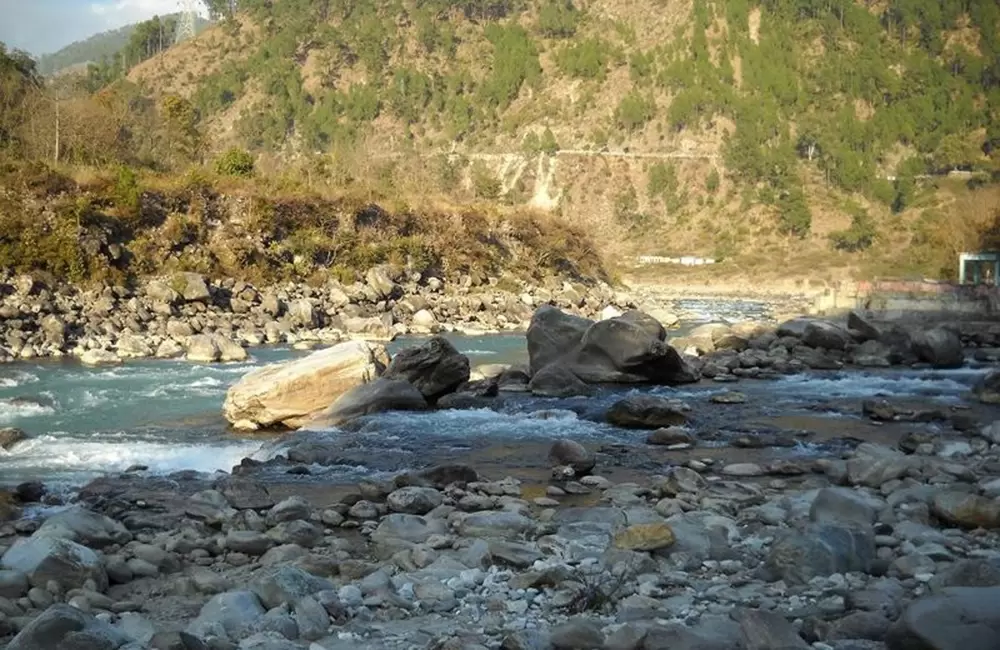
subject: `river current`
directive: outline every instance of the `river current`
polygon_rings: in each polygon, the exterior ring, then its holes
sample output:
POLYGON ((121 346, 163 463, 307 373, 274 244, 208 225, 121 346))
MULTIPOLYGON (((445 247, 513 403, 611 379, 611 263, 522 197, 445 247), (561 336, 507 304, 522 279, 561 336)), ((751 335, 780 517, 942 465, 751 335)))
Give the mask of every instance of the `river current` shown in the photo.
MULTIPOLYGON (((245 457, 265 460, 282 449, 269 437, 237 435, 228 430, 220 412, 227 388, 253 368, 307 354, 286 347, 253 349, 249 362, 211 365, 174 361, 137 361, 110 368, 87 368, 69 360, 0 365, 0 427, 21 427, 32 439, 0 454, 0 486, 39 479, 53 486, 79 485, 94 477, 142 464, 157 474, 190 469, 202 472, 228 471, 245 457)), ((506 441, 528 439, 536 441, 564 437, 601 442, 642 443, 645 433, 617 429, 600 421, 602 412, 627 389, 569 400, 549 400, 526 397, 508 400, 499 409, 385 414, 369 418, 349 434, 361 441, 371 440, 370 453, 378 456, 399 447, 427 445, 462 446, 467 439, 506 441)), ((791 376, 772 381, 744 381, 735 386, 757 405, 755 413, 775 416, 804 412, 837 419, 842 413, 821 408, 825 402, 882 396, 925 399, 943 404, 958 402, 984 371, 973 368, 951 371, 826 372, 791 376)), ((469 356, 473 365, 524 362, 527 356, 523 334, 471 337, 449 336, 459 350, 469 356)), ((691 301, 687 324, 761 316, 759 310, 730 304, 712 309, 712 303, 691 301)), ((734 387, 709 383, 681 389, 639 389, 668 393, 699 407, 709 407, 711 395, 734 387)), ((372 471, 363 456, 326 474, 325 479, 351 480, 372 471)), ((389 345, 390 354, 415 341, 401 338, 389 345)))

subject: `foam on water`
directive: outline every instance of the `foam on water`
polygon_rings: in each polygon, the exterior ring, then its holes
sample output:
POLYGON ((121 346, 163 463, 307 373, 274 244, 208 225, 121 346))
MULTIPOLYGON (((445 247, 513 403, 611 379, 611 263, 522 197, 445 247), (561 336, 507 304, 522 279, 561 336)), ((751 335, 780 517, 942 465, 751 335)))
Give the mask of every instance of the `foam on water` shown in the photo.
POLYGON ((52 406, 31 401, 15 399, 0 399, 0 423, 11 423, 23 419, 53 414, 56 409, 52 406))
POLYGON ((780 378, 774 386, 773 392, 779 400, 785 402, 807 398, 829 399, 834 398, 867 398, 879 396, 894 397, 922 397, 933 396, 940 399, 952 401, 959 399, 984 372, 963 369, 950 371, 927 371, 900 373, 870 373, 856 372, 831 374, 826 376, 804 375, 793 375, 780 378))
POLYGON ((39 381, 38 377, 30 373, 19 371, 14 371, 10 372, 5 372, 4 376, 0 376, 0 388, 12 388, 39 381))
POLYGON ((181 470, 192 470, 209 473, 219 470, 229 471, 244 458, 257 452, 261 446, 260 441, 215 441, 193 444, 128 440, 128 435, 118 439, 114 436, 101 436, 96 439, 69 438, 56 433, 37 437, 19 444, 3 457, 4 474, 31 476, 43 469, 48 480, 123 471, 134 465, 146 465, 152 473, 165 474, 181 470))
POLYGON ((389 412, 364 422, 356 433, 374 438, 379 442, 433 435, 437 445, 447 440, 458 440, 482 437, 493 437, 506 440, 527 439, 554 439, 568 437, 576 439, 631 439, 643 435, 616 429, 604 423, 581 419, 574 411, 558 408, 518 412, 507 412, 484 409, 462 410, 447 410, 423 413, 389 412))
POLYGON ((736 323, 746 321, 768 320, 769 305, 765 302, 733 299, 729 300, 691 298, 677 300, 674 304, 676 308, 684 312, 685 320, 701 323, 716 322, 736 323))

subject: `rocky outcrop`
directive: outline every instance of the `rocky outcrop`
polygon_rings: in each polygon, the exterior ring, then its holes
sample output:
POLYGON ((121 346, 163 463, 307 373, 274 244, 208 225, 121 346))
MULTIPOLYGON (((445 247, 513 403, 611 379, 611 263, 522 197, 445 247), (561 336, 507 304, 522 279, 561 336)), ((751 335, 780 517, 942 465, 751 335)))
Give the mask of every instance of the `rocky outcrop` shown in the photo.
POLYGON ((330 406, 339 397, 354 387, 372 381, 383 372, 389 360, 383 347, 360 341, 342 343, 290 362, 267 366, 249 373, 228 390, 223 407, 224 416, 235 428, 249 430, 279 426, 297 428, 317 413, 330 406))
POLYGON ((419 411, 428 409, 429 405, 420 391, 406 380, 381 377, 368 383, 356 386, 337 398, 334 403, 305 422, 303 426, 313 429, 325 428, 337 426, 366 415, 395 410, 404 411, 419 411))

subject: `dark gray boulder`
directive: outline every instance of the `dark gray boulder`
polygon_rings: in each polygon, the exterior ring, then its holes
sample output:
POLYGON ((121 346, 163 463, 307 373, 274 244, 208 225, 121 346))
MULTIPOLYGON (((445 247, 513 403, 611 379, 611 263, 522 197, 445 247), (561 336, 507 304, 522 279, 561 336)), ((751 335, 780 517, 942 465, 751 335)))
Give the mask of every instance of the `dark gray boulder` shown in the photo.
POLYGON ((961 340, 957 333, 944 327, 940 327, 917 333, 912 338, 913 351, 920 360, 928 363, 937 368, 956 368, 964 365, 964 354, 961 340))
POLYGON ((458 352, 448 340, 438 335, 421 344, 404 349, 394 356, 382 377, 386 379, 399 379, 406 380, 418 390, 428 402, 434 402, 443 395, 453 392, 470 378, 470 363, 468 357, 458 352))
POLYGON ((544 397, 563 398, 577 396, 585 396, 591 394, 591 388, 572 372, 566 364, 559 360, 544 367, 535 374, 528 383, 528 388, 533 395, 544 397))
POLYGON ((586 331, 570 365, 574 374, 587 383, 644 383, 673 385, 694 382, 699 379, 678 352, 665 341, 666 333, 662 326, 651 317, 640 312, 630 311, 621 316, 596 323, 586 331))
POLYGON ((546 366, 572 353, 579 345, 587 329, 593 325, 595 321, 565 313, 550 305, 543 305, 536 310, 532 316, 526 336, 529 358, 530 374, 533 375, 546 366))
POLYGON ((890 650, 995 650, 1000 647, 1000 587, 954 587, 945 589, 941 594, 918 599, 910 605, 891 628, 885 640, 890 650))
POLYGON ((687 421, 686 409, 683 403, 665 397, 653 395, 632 395, 613 404, 606 415, 606 419, 609 423, 619 427, 635 429, 657 429, 666 427, 684 425, 687 421))
POLYGON ((131 639, 119 630, 72 606, 64 604, 56 604, 51 606, 26 626, 7 646, 7 650, 53 650, 60 649, 115 650, 131 642, 131 639))
POLYGON ((871 531, 856 527, 816 524, 800 532, 792 532, 779 539, 772 544, 765 566, 774 579, 781 579, 790 584, 805 584, 815 577, 855 571, 868 572, 875 557, 874 536, 871 531))

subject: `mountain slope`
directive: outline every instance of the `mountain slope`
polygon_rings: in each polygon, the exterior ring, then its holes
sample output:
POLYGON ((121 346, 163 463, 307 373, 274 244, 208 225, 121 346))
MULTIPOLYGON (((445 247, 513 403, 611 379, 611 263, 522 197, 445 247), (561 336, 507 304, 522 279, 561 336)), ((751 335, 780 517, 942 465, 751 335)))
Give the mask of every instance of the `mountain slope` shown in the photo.
MULTIPOLYGON (((917 273, 937 273, 951 254, 934 234, 951 224, 953 204, 970 190, 943 175, 956 170, 987 179, 996 172, 1000 127, 1000 10, 992 0, 855 2, 848 0, 717 0, 713 2, 502 0, 360 2, 297 0, 270 3, 247 0, 237 22, 210 30, 196 42, 135 68, 130 77, 149 89, 189 96, 215 146, 245 145, 278 168, 327 166, 338 177, 385 176, 389 192, 411 187, 552 208, 602 234, 611 250, 766 259, 803 258, 802 266, 904 263, 917 273), (900 253, 931 246, 928 255, 900 253)), ((977 245, 973 228, 958 245, 977 245)), ((979 221, 993 217, 987 206, 979 221)))
POLYGON ((72 43, 54 53, 43 55, 38 58, 38 71, 47 77, 66 69, 91 62, 95 62, 114 55, 127 44, 130 37, 135 28, 135 24, 96 34, 84 40, 72 43))
MULTIPOLYGON (((135 23, 97 34, 83 40, 75 42, 53 53, 43 55, 38 58, 38 72, 45 76, 51 76, 65 70, 91 63, 95 63, 114 57, 128 45, 133 34, 142 23, 135 23)), ((172 26, 163 36, 165 46, 169 46, 173 39, 172 26)), ((162 17, 163 23, 173 25, 178 14, 170 14, 162 17)), ((209 23, 199 18, 197 28, 202 29, 209 23)))

